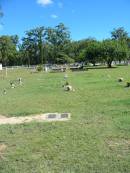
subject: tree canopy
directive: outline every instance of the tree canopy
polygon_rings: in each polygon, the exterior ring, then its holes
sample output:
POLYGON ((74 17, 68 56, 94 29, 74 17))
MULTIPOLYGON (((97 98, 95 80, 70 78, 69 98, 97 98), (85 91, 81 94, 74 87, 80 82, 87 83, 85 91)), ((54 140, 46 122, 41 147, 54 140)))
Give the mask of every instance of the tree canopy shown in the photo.
POLYGON ((60 64, 78 62, 92 63, 94 66, 97 63, 102 63, 107 64, 108 67, 111 67, 113 61, 119 61, 119 62, 128 60, 130 56, 130 38, 127 31, 122 27, 115 29, 111 32, 111 38, 101 41, 99 41, 94 38, 89 38, 81 40, 76 41, 72 41, 69 30, 63 23, 59 23, 56 27, 46 27, 42 26, 31 29, 25 32, 25 36, 24 36, 21 41, 17 35, 9 36, 0 36, 0 61, 5 65, 33 65, 49 63, 54 64, 60 64))

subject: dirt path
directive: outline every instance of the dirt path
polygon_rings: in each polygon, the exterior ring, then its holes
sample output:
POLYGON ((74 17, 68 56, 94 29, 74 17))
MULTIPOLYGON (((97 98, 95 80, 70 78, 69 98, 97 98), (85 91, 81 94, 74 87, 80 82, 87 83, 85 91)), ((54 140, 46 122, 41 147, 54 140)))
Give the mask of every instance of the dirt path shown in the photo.
POLYGON ((68 113, 58 114, 60 113, 49 113, 47 114, 42 114, 33 116, 19 117, 10 117, 10 118, 0 115, 0 125, 9 124, 19 124, 28 123, 33 121, 38 122, 45 122, 60 121, 68 121, 70 118, 70 114, 68 113))

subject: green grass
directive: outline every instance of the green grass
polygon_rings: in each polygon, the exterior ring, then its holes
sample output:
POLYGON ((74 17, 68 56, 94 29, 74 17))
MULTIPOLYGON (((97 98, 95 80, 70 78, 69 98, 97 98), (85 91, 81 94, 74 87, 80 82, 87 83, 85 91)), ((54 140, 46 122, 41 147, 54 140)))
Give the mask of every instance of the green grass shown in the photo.
POLYGON ((32 115, 33 114, 51 112, 70 112, 72 115, 72 119, 68 122, 37 123, 33 123, 20 125, 4 125, 0 126, 0 145, 3 144, 7 145, 7 149, 2 154, 0 151, 0 173, 111 173, 130 173, 130 93, 130 89, 124 87, 130 79, 130 67, 128 66, 110 69, 105 69, 91 70, 84 72, 69 72, 68 74, 71 85, 75 88, 75 92, 64 92, 62 87, 61 87, 64 82, 64 73, 40 73, 32 74, 28 71, 24 70, 12 70, 8 73, 8 77, 4 81, 1 77, 0 86, 1 95, 0 98, 0 114, 10 117, 13 115, 18 116, 32 115), (2 95, 2 90, 5 88, 9 88, 9 80, 14 80, 18 77, 23 77, 24 85, 16 88, 7 90, 7 95, 2 95), (119 77, 123 77, 126 81, 121 83, 116 82, 119 77))

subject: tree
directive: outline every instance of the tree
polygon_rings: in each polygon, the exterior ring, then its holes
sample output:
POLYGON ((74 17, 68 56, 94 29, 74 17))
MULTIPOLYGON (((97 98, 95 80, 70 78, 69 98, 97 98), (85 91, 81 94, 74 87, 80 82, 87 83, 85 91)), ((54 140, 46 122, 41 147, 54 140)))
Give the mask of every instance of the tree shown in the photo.
POLYGON ((112 66, 112 62, 114 61, 118 61, 125 60, 127 59, 129 54, 128 47, 124 42, 124 46, 120 41, 121 40, 114 40, 106 39, 108 40, 104 40, 101 45, 101 52, 102 60, 106 62, 109 68, 113 67, 112 66))
POLYGON ((128 39, 128 34, 123 27, 118 27, 120 28, 115 29, 111 32, 111 36, 113 40, 119 40, 117 41, 121 40, 119 41, 126 40, 128 39))
POLYGON ((81 55, 81 51, 82 53, 85 48, 86 50, 86 47, 90 44, 88 43, 93 42, 96 40, 92 38, 90 38, 86 39, 77 41, 71 41, 65 44, 64 45, 64 53, 65 53, 74 61, 72 62, 76 61, 74 62, 79 62, 83 61, 81 57, 80 59, 81 55))
POLYGON ((61 61, 59 61, 59 57, 61 57, 61 53, 64 52, 64 48, 65 48, 64 46, 69 43, 70 43, 70 34, 68 30, 64 25, 65 24, 61 23, 54 28, 47 28, 47 32, 46 30, 47 34, 45 35, 47 35, 46 39, 52 53, 51 55, 52 55, 51 59, 53 63, 61 63, 61 61))
POLYGON ((96 62, 99 62, 100 60, 100 55, 101 57, 100 52, 100 42, 96 41, 93 41, 89 42, 86 48, 82 50, 80 54, 80 58, 82 61, 89 62, 93 64, 95 67, 96 62))
POLYGON ((16 45, 13 43, 12 38, 11 36, 1 36, 0 39, 0 47, 1 59, 1 63, 2 61, 3 65, 7 65, 11 63, 13 64, 15 60, 16 55, 17 57, 17 52, 16 45))
POLYGON ((13 43, 14 45, 15 43, 16 47, 17 47, 19 43, 19 36, 17 35, 13 35, 12 37, 11 35, 11 39, 13 43))
POLYGON ((113 40, 117 40, 118 42, 118 50, 120 47, 119 55, 118 60, 119 58, 119 62, 121 62, 121 60, 125 60, 128 59, 129 55, 129 52, 128 47, 130 47, 130 43, 129 39, 130 41, 129 36, 127 31, 124 31, 126 30, 122 27, 118 27, 120 28, 115 29, 111 32, 111 36, 113 40))
POLYGON ((63 52, 59 52, 58 55, 57 60, 56 58, 56 63, 62 64, 69 63, 74 63, 74 59, 73 59, 67 55, 67 54, 63 52))
POLYGON ((128 60, 130 55, 130 51, 128 45, 128 43, 127 45, 125 41, 124 43, 119 41, 118 41, 117 45, 118 43, 117 48, 117 59, 119 62, 123 61, 127 61, 128 60))
POLYGON ((32 63, 30 61, 32 57, 32 60, 34 63, 43 64, 43 46, 45 38, 46 32, 44 31, 46 31, 44 27, 38 27, 36 28, 26 32, 26 37, 25 37, 22 39, 23 43, 22 42, 23 46, 22 46, 24 51, 28 58, 28 64, 32 63), (39 58, 36 60, 34 60, 34 58, 39 58))
POLYGON ((32 55, 33 45, 29 42, 28 38, 24 38, 23 37, 22 42, 23 40, 22 45, 19 45, 19 52, 22 57, 22 63, 27 64, 29 68, 30 64, 30 56, 32 55))
POLYGON ((116 55, 117 51, 117 44, 115 40, 106 39, 108 40, 104 40, 101 45, 101 52, 102 60, 106 62, 109 69, 110 68, 112 67, 112 63, 115 59, 116 61, 117 53, 116 55))

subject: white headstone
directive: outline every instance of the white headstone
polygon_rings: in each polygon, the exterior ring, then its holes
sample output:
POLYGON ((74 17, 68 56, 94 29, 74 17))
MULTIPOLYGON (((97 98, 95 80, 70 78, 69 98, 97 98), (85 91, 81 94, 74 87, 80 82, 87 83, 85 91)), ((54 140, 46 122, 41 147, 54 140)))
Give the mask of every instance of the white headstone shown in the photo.
POLYGON ((0 70, 2 70, 2 64, 0 64, 0 70))
POLYGON ((49 67, 45 66, 45 72, 48 72, 48 68, 49 67))

